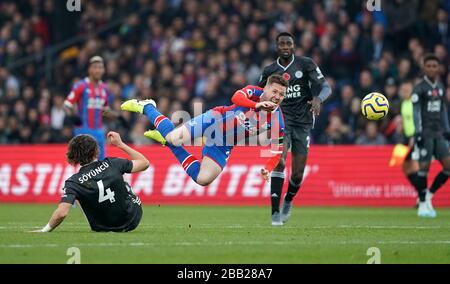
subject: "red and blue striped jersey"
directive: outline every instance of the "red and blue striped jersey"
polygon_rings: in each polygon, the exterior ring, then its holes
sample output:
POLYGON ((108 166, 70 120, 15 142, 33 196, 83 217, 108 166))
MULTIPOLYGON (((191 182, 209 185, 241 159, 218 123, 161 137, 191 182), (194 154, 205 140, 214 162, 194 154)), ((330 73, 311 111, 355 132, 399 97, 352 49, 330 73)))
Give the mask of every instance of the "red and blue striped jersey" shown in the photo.
POLYGON ((82 127, 92 129, 102 129, 102 114, 103 110, 108 104, 108 100, 109 92, 105 83, 101 81, 95 86, 87 77, 85 79, 81 80, 74 84, 70 93, 64 102, 66 106, 71 107, 76 103, 78 107, 78 114, 80 115, 82 122, 82 127))
MULTIPOLYGON (((222 130, 224 133, 227 140, 233 137, 235 142, 241 141, 253 136, 256 136, 262 133, 267 132, 272 133, 271 138, 283 140, 285 127, 284 122, 284 118, 282 113, 280 107, 271 112, 259 111, 252 108, 234 104, 230 106, 221 106, 213 108, 213 111, 220 113, 222 117, 222 130)), ((247 98, 256 103, 260 101, 260 97, 263 93, 263 89, 257 86, 249 85, 235 92, 240 94, 244 94, 247 98)))

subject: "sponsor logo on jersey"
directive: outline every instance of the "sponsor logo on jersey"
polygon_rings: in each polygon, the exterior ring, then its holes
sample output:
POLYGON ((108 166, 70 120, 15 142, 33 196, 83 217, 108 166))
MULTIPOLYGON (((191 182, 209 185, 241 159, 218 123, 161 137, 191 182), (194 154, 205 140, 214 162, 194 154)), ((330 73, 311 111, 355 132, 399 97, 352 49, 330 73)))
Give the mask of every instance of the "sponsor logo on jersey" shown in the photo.
POLYGON ((287 90, 285 98, 286 99, 296 98, 301 97, 301 86, 298 84, 294 85, 290 85, 287 90))
POLYGON ((89 98, 88 101, 88 108, 102 109, 104 104, 105 104, 105 100, 104 99, 99 97, 94 97, 96 98, 89 98))

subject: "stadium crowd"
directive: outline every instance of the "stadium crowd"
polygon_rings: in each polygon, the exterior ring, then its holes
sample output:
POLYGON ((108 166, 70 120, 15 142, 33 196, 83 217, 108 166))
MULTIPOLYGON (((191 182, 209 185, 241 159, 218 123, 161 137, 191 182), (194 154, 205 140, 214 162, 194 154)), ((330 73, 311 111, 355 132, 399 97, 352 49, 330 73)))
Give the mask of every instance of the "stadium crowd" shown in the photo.
MULTIPOLYGON (((67 12, 65 1, 49 0, 1 0, 0 5, 0 144, 35 143, 65 143, 72 137, 73 124, 64 114, 63 103, 73 83, 86 75, 88 58, 100 54, 105 60, 106 72, 105 79, 111 92, 110 107, 117 112, 122 100, 135 97, 156 99, 163 114, 168 115, 178 110, 187 110, 193 115, 217 105, 230 104, 230 98, 235 90, 249 84, 257 84, 263 67, 276 59, 275 38, 280 31, 288 31, 296 37, 297 55, 311 56, 321 69, 333 88, 333 95, 326 103, 313 131, 312 144, 393 144, 403 140, 400 106, 401 100, 409 96, 415 83, 421 76, 421 59, 426 52, 434 52, 441 60, 442 79, 450 102, 450 0, 401 0, 381 1, 381 11, 367 11, 366 1, 346 0, 309 0, 287 1, 263 0, 103 0, 81 1, 82 12, 67 12), (379 122, 369 122, 360 115, 360 99, 372 90, 384 93, 392 104, 388 117, 379 122)), ((106 121, 106 128, 118 131, 126 142, 141 144, 151 143, 141 135, 148 126, 147 121, 122 112, 123 119, 106 121)))

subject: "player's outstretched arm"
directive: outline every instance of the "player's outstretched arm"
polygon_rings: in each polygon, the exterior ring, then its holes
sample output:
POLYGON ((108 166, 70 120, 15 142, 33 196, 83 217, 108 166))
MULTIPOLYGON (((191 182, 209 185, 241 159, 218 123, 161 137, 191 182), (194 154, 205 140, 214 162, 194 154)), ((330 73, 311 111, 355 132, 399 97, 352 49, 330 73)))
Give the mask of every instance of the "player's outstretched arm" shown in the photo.
POLYGON ((284 148, 283 141, 283 137, 276 139, 273 141, 277 140, 278 146, 275 152, 271 150, 271 152, 275 155, 271 157, 266 163, 263 169, 261 169, 261 173, 263 177, 266 181, 269 181, 270 177, 270 173, 278 164, 281 158, 284 148))
POLYGON ((139 152, 133 149, 127 145, 122 141, 119 133, 111 131, 107 135, 108 139, 110 140, 111 144, 117 147, 127 153, 131 159, 133 164, 133 167, 131 171, 132 173, 146 170, 149 166, 149 161, 139 152))
POLYGON ((269 181, 270 177, 270 173, 275 167, 279 162, 281 158, 282 154, 282 152, 278 153, 277 153, 271 158, 267 161, 265 166, 262 170, 261 168, 261 173, 266 181, 269 181))
POLYGON ((272 102, 268 101, 256 102, 248 98, 247 94, 242 90, 237 90, 234 94, 231 99, 232 103, 236 105, 253 109, 262 109, 267 111, 271 111, 276 108, 277 105, 272 102))
POLYGON ((51 217, 47 225, 41 229, 33 231, 31 232, 50 232, 54 230, 55 228, 61 224, 68 214, 71 208, 72 204, 64 202, 61 202, 58 206, 58 207, 54 212, 51 217))

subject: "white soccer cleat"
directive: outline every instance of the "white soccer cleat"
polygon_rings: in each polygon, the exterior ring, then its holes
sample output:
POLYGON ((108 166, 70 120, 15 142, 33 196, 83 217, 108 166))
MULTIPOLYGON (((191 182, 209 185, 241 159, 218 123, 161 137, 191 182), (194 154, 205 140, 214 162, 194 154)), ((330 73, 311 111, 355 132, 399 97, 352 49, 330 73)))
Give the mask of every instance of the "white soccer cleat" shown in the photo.
POLYGON ((434 218, 438 215, 437 214, 432 204, 432 200, 433 194, 428 191, 427 190, 425 203, 426 205, 430 215, 429 217, 434 218))
POLYGON ((291 215, 292 207, 292 201, 289 202, 284 199, 283 205, 281 211, 281 221, 284 223, 286 223, 289 219, 291 215))
POLYGON ((272 226, 282 226, 283 224, 283 222, 281 220, 280 213, 278 212, 276 212, 272 214, 272 226))
POLYGON ((426 202, 420 202, 418 207, 418 211, 417 213, 418 217, 425 218, 433 218, 432 214, 428 208, 426 202))

